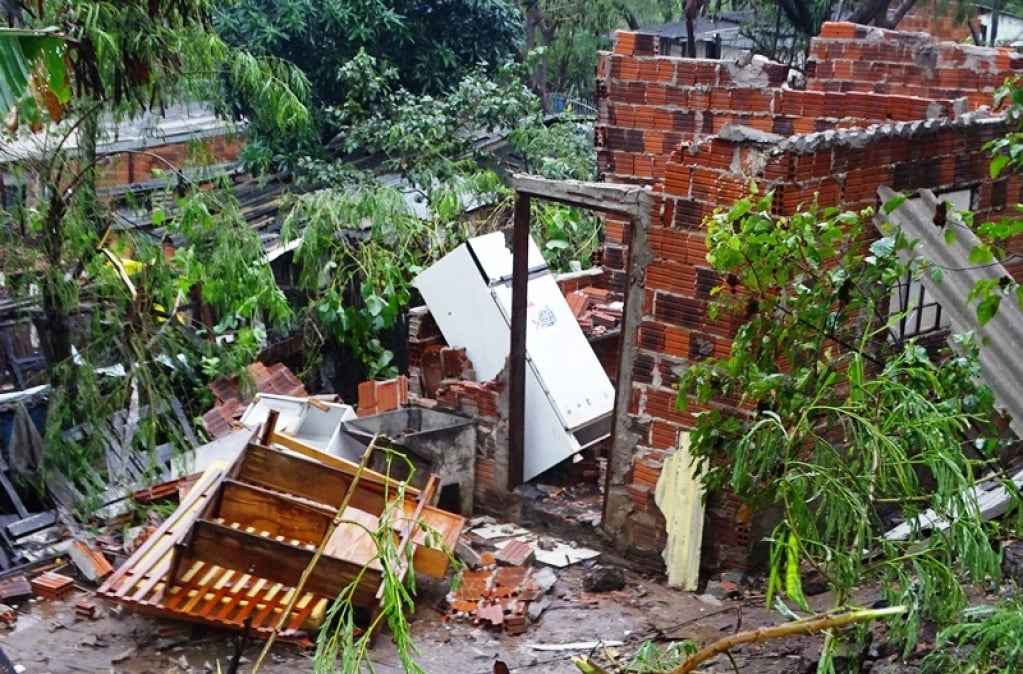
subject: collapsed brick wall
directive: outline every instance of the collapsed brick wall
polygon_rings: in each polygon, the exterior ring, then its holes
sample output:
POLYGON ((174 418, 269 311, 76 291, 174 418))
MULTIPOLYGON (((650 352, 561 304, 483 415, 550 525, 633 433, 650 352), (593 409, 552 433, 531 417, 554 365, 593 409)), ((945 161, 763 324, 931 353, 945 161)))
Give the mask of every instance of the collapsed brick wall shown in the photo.
MULTIPOLYGON (((702 223, 708 215, 746 195, 751 180, 776 192, 775 209, 787 215, 816 198, 821 205, 858 209, 875 205, 877 187, 884 183, 896 189, 972 190, 972 207, 984 218, 1010 213, 1023 196, 1023 183, 1017 175, 990 181, 984 144, 1007 131, 1001 120, 965 111, 989 102, 996 82, 1023 67, 1023 57, 995 49, 982 50, 928 42, 922 37, 844 24, 828 24, 811 49, 816 64, 806 92, 780 87, 785 78, 778 65, 753 61, 748 65, 660 56, 653 38, 619 33, 614 53, 604 55, 598 77, 600 118, 596 136, 599 169, 607 181, 651 186, 656 200, 652 225, 642 239, 648 250, 641 255, 630 249, 632 234, 626 221, 608 220, 603 258, 611 289, 628 294, 631 279, 642 278, 642 318, 626 327, 633 346, 623 352, 622 368, 632 372, 627 391, 627 429, 617 428, 615 454, 631 453, 628 470, 613 476, 604 524, 620 543, 638 553, 660 553, 665 543, 664 521, 652 497, 663 460, 678 444, 680 432, 692 427, 694 410, 677 410, 675 383, 688 362, 711 355, 727 356, 738 320, 707 318, 709 294, 721 281, 707 265, 702 223), (886 86, 858 91, 857 61, 850 61, 846 79, 835 79, 832 56, 858 53, 862 61, 867 47, 878 49, 875 82, 886 86), (982 97, 961 88, 967 77, 983 78, 982 97), (935 59, 933 69, 918 65, 922 54, 935 59), (648 259, 643 269, 629 269, 630 259, 648 259), (895 88, 896 72, 907 78, 905 88, 895 88)), ((733 495, 717 494, 708 503, 703 559, 706 567, 744 567, 749 560, 750 545, 760 536, 751 529, 750 514, 733 495)))
POLYGON ((995 89, 1004 84, 1006 77, 1023 69, 1023 62, 1011 47, 995 49, 951 42, 935 42, 926 34, 883 30, 846 23, 829 23, 824 25, 820 38, 812 42, 807 68, 807 88, 813 91, 899 93, 930 99, 967 97, 972 107, 992 104, 995 89))
POLYGON ((502 379, 489 382, 476 382, 471 362, 465 357, 465 350, 448 346, 432 316, 424 306, 410 311, 409 328, 409 370, 410 390, 415 404, 428 407, 435 406, 471 417, 476 421, 477 442, 474 483, 474 501, 477 508, 493 512, 501 512, 507 504, 508 409, 506 387, 502 379), (428 372, 432 368, 440 372, 428 372))

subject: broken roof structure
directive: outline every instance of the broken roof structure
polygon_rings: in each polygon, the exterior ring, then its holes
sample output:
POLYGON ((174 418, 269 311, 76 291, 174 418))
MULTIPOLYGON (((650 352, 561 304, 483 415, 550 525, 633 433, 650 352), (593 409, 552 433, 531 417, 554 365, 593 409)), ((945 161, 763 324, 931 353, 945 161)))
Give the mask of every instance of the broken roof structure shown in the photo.
MULTIPOLYGON (((1023 199, 1023 179, 1008 173, 992 180, 985 144, 1008 131, 1004 118, 990 111, 995 91, 1009 76, 1023 69, 1023 55, 1007 50, 936 41, 926 34, 884 30, 846 23, 827 23, 811 45, 806 91, 783 87, 788 72, 781 64, 664 57, 656 36, 620 32, 613 52, 603 56, 598 77, 600 119, 596 135, 599 169, 607 181, 648 186, 655 203, 649 228, 632 227, 626 218, 608 217, 603 259, 611 288, 626 297, 613 438, 603 525, 610 535, 638 559, 656 559, 667 543, 665 520, 654 499, 659 478, 698 410, 677 410, 675 384, 686 363, 712 355, 727 356, 738 321, 725 316, 712 319, 706 314, 711 291, 721 281, 707 264, 702 224, 709 214, 747 195, 750 182, 775 191, 774 207, 779 215, 790 214, 816 198, 821 206, 855 210, 876 206, 880 185, 902 192, 929 189, 944 198, 954 197, 985 220, 1012 214, 1023 199)), ((702 564, 709 568, 742 568, 747 564, 752 543, 758 538, 739 499, 722 493, 708 500, 702 564)), ((943 324, 917 326, 943 341, 943 324)), ((1023 268, 1015 261, 1007 270, 1018 277, 1023 268)))

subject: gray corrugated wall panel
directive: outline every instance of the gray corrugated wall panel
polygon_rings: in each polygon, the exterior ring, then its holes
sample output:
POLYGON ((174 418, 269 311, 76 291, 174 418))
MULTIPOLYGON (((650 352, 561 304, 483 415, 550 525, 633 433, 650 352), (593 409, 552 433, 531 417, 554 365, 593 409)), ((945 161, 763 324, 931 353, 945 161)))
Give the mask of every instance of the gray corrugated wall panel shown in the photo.
MULTIPOLYGON (((942 282, 937 282, 928 274, 922 275, 921 282, 929 293, 940 303, 943 313, 949 317, 954 333, 973 331, 984 341, 979 356, 985 382, 994 390, 997 406, 1011 417, 1010 427, 1017 436, 1023 438, 1023 353, 1023 315, 1013 297, 1006 297, 995 316, 982 327, 978 323, 974 305, 967 305, 966 298, 978 281, 1008 276, 1006 269, 999 263, 975 267, 970 265, 970 251, 980 242, 972 232, 964 227, 957 227, 952 245, 945 242, 945 228, 934 225, 934 215, 939 199, 930 191, 922 190, 919 199, 908 200, 886 215, 880 210, 874 222, 882 232, 885 222, 900 227, 907 239, 915 244, 911 256, 924 258, 945 269, 942 282)), ((883 204, 899 194, 882 185, 877 191, 883 204)), ((950 218, 945 227, 955 226, 950 218)))

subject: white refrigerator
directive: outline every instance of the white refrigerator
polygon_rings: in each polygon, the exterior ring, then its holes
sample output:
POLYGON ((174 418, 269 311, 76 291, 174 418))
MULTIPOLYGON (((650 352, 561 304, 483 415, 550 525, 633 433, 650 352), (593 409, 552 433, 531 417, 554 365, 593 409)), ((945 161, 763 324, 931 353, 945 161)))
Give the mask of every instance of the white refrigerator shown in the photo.
MULTIPOLYGON (((524 475, 526 481, 609 436, 615 391, 534 242, 530 240, 528 259, 529 271, 527 310, 524 475)), ((504 234, 499 232, 470 239, 419 275, 414 281, 449 346, 465 348, 480 381, 492 380, 504 369, 510 350, 512 252, 506 245, 504 234)))

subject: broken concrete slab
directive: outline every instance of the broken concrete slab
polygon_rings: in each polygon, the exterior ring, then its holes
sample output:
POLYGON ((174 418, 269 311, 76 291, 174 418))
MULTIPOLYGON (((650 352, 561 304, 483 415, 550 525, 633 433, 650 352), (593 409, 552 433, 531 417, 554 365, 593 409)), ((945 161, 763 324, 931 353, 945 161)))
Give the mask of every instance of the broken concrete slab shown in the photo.
POLYGON ((546 566, 533 571, 532 578, 542 593, 547 593, 552 589, 557 581, 557 576, 551 568, 546 566))
POLYGON ((467 568, 479 568, 482 564, 482 558, 464 538, 460 537, 454 548, 454 553, 457 559, 463 563, 467 568))
POLYGON ((593 549, 582 547, 576 547, 571 544, 555 539, 541 538, 537 544, 535 552, 535 561, 552 567, 561 568, 598 557, 601 553, 593 549))
POLYGON ((491 521, 476 527, 469 530, 469 534, 481 540, 487 541, 510 538, 516 536, 529 535, 530 531, 517 525, 506 523, 499 523, 491 521))

